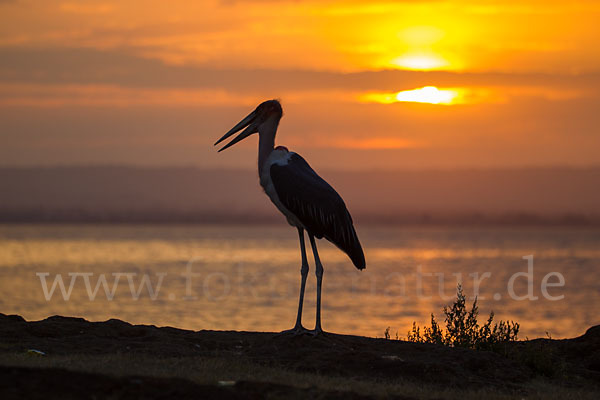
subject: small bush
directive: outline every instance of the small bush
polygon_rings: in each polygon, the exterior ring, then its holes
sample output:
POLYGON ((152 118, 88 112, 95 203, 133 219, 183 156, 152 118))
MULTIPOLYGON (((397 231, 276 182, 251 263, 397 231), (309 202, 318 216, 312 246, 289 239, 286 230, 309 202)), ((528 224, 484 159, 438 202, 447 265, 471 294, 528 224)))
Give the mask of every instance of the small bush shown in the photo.
POLYGON ((477 320, 478 314, 477 297, 473 303, 470 312, 466 306, 466 298, 460 283, 457 288, 457 299, 450 307, 444 306, 443 311, 445 318, 446 329, 444 331, 431 313, 431 325, 420 328, 413 322, 412 330, 408 332, 407 340, 412 342, 440 344, 455 347, 463 347, 475 349, 493 349, 497 344, 517 340, 519 324, 512 321, 500 321, 492 325, 494 316, 492 311, 486 322, 480 327, 477 320))

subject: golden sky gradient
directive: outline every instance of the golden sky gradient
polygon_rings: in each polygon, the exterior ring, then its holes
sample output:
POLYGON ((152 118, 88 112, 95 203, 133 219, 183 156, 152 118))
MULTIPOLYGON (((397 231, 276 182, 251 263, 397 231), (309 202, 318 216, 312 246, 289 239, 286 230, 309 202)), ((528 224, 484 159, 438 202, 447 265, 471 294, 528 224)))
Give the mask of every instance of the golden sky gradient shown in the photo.
POLYGON ((600 45, 600 2, 591 0, 567 2, 550 0, 494 1, 299 1, 60 1, 0 0, 0 117, 1 161, 3 165, 77 164, 198 165, 209 167, 254 167, 256 143, 252 139, 217 157, 210 145, 260 101, 269 98, 280 98, 285 111, 278 140, 310 159, 315 167, 352 168, 498 167, 566 165, 597 166, 600 147, 600 45))

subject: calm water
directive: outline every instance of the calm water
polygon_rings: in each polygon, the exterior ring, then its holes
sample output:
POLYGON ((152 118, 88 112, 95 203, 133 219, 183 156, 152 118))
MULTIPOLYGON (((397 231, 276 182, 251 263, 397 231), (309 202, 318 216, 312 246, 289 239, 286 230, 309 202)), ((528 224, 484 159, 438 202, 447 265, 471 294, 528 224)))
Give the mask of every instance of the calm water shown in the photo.
MULTIPOLYGON (((28 319, 40 319, 56 314, 82 317, 92 320, 121 319, 135 323, 167 325, 197 330, 204 329, 276 331, 292 327, 296 314, 300 262, 296 231, 289 227, 246 226, 242 227, 196 226, 92 225, 66 226, 2 225, 0 231, 0 312, 21 314, 28 319), (65 293, 54 279, 63 278, 65 293), (106 279, 106 292, 101 279, 106 279)), ((325 241, 320 241, 320 253, 325 268, 323 298, 323 326, 328 331, 381 337, 387 326, 404 336, 414 321, 420 324, 427 322, 432 311, 439 317, 441 307, 453 300, 457 279, 462 279, 466 292, 473 296, 475 289, 474 280, 480 280, 479 299, 481 315, 494 311, 498 319, 512 319, 521 323, 521 337, 545 336, 547 331, 554 337, 570 337, 582 334, 592 325, 600 323, 600 230, 561 228, 432 228, 359 226, 358 230, 366 252, 367 270, 356 271, 344 254, 325 241), (522 257, 533 255, 532 269, 528 271, 528 260, 522 257), (545 276, 547 285, 544 293, 542 286, 545 276)), ((311 328, 314 324, 315 284, 312 258, 310 252, 311 270, 307 286, 304 325, 311 328)))

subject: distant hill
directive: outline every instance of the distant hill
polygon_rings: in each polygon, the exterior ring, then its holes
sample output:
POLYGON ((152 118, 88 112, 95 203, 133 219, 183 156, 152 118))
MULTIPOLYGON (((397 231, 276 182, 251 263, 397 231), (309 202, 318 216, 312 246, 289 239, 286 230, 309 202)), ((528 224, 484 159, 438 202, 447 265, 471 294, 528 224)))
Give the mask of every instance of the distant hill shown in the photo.
MULTIPOLYGON (((66 167, 0 168, 0 222, 220 222, 243 223, 282 221, 281 217, 261 191, 256 172, 244 170, 207 170, 195 168, 144 168, 117 166, 76 166, 66 167)), ((355 219, 362 222, 405 223, 523 223, 600 224, 600 168, 584 169, 556 168, 525 168, 521 169, 397 171, 323 171, 321 175, 331 183, 345 200, 355 219)))

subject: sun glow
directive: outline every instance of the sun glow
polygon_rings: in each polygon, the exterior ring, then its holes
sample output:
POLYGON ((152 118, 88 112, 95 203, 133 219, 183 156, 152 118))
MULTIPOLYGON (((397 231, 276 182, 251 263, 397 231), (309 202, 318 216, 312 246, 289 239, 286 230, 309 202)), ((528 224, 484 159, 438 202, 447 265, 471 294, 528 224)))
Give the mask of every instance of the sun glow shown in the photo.
POLYGON ((419 70, 428 70, 441 69, 449 66, 449 62, 441 57, 435 55, 423 54, 419 54, 417 55, 408 55, 399 57, 392 60, 391 63, 393 65, 404 69, 419 70))
POLYGON ((397 101, 404 102, 415 102, 437 104, 451 104, 458 96, 458 92, 453 90, 441 90, 433 86, 427 86, 422 88, 411 90, 398 92, 395 97, 397 101))
POLYGON ((434 86, 428 86, 420 88, 392 93, 372 93, 366 94, 360 97, 359 100, 365 102, 372 102, 385 104, 389 104, 397 102, 411 102, 446 105, 455 104, 459 103, 462 96, 461 90, 457 89, 439 89, 434 86))
POLYGON ((360 139, 341 139, 331 143, 327 143, 328 147, 334 146, 339 148, 354 149, 403 149, 424 147, 427 146, 423 143, 408 139, 392 137, 374 137, 376 138, 360 139))

